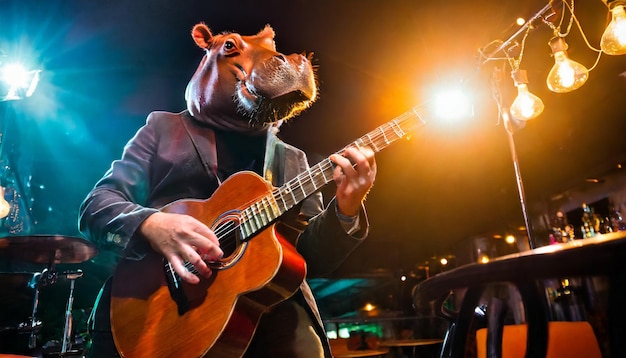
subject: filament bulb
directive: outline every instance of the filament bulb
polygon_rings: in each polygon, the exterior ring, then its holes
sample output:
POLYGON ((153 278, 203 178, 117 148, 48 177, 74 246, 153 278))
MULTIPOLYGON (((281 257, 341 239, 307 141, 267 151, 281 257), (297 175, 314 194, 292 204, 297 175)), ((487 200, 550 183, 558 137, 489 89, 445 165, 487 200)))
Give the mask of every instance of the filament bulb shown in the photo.
POLYGON ((611 21, 605 30, 602 36, 600 45, 603 52, 609 55, 619 55, 626 54, 626 12, 624 8, 624 4, 620 3, 611 8, 612 19, 611 21))
POLYGON ((588 70, 581 64, 570 59, 567 54, 568 45, 562 37, 557 37, 552 39, 549 43, 552 49, 554 55, 555 63, 548 75, 546 83, 549 89, 554 92, 563 93, 572 91, 582 86, 588 78, 588 70))
POLYGON ((535 118, 541 114, 544 109, 544 105, 541 99, 529 91, 528 84, 527 74, 525 70, 517 70, 511 73, 518 91, 518 95, 514 100, 510 108, 511 115, 518 120, 529 120, 535 118))

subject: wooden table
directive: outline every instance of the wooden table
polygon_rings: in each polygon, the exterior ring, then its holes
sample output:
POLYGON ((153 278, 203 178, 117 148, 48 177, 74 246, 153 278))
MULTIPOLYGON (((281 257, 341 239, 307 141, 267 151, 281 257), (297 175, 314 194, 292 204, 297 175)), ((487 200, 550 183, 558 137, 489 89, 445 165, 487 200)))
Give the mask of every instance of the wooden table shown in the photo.
POLYGON ((386 347, 399 349, 404 348, 411 348, 412 352, 412 357, 417 357, 417 347, 430 346, 440 344, 443 342, 443 339, 432 338, 434 339, 412 339, 390 340, 381 341, 380 346, 382 347, 386 347))
POLYGON ((379 349, 348 349, 348 339, 340 338, 338 339, 330 339, 329 342, 333 357, 338 358, 366 357, 375 357, 377 356, 382 357, 388 353, 389 353, 389 348, 380 347, 379 349))
POLYGON ((385 349, 371 350, 351 350, 339 351, 337 352, 333 351, 333 356, 336 358, 342 358, 363 357, 382 357, 388 353, 389 353, 389 349, 385 349))

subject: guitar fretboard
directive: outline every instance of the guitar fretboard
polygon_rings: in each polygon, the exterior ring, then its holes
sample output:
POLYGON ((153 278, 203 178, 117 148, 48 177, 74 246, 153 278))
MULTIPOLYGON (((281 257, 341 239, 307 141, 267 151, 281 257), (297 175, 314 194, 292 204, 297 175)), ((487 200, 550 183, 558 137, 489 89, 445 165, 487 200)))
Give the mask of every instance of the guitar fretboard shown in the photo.
MULTIPOLYGON (((334 163, 330 159, 326 158, 267 195, 259 199, 240 213, 240 237, 244 241, 277 219, 289 210, 333 180, 334 163)), ((336 153, 341 154, 346 147, 368 147, 376 153, 400 139, 406 136, 425 123, 419 111, 419 107, 416 107, 371 131, 336 153)))

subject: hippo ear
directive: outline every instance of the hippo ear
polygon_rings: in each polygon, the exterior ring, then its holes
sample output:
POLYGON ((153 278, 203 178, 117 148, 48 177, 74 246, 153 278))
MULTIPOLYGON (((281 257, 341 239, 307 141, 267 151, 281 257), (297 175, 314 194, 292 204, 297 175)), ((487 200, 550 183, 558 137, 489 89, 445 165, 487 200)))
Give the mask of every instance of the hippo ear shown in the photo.
POLYGON ((257 36, 264 37, 268 37, 272 39, 275 37, 275 32, 272 27, 268 24, 266 24, 264 28, 257 34, 257 36))
POLYGON ((193 28, 191 33, 194 41, 200 48, 207 49, 210 45, 212 41, 212 34, 209 28, 203 23, 197 23, 193 28))
POLYGON ((258 32, 257 36, 263 39, 267 46, 275 51, 276 51, 276 48, 274 40, 275 36, 275 32, 272 27, 268 24, 262 30, 258 32))

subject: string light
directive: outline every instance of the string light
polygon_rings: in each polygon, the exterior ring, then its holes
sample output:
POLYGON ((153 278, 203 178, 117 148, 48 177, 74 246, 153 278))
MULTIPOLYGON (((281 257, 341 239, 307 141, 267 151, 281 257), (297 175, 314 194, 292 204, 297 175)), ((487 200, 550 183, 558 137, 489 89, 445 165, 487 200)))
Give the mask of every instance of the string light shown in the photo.
POLYGON ((535 118, 541 114, 544 109, 544 105, 541 99, 529 91, 527 73, 525 70, 516 70, 511 73, 519 94, 514 100, 510 108, 511 115, 518 120, 529 120, 535 118))
POLYGON ((574 7, 575 1, 559 0, 569 11, 569 22, 565 24, 566 13, 562 12, 555 24, 552 18, 560 11, 552 0, 528 20, 524 22, 519 19, 517 23, 522 27, 505 41, 497 40, 480 49, 483 64, 493 60, 507 59, 510 65, 518 94, 510 108, 510 115, 519 120, 526 120, 534 118, 540 114, 544 108, 542 101, 528 90, 528 83, 525 71, 519 69, 525 50, 526 39, 536 23, 542 22, 553 30, 554 36, 549 42, 555 62, 548 74, 546 81, 547 87, 552 91, 558 93, 570 92, 579 88, 588 80, 589 74, 596 66, 600 60, 601 54, 620 55, 626 54, 626 0, 602 0, 610 11, 612 19, 603 34, 599 48, 594 47, 588 40, 579 21, 576 17, 574 7), (568 57, 568 45, 565 40, 574 24, 576 24, 587 47, 598 54, 595 63, 589 69, 568 57), (492 44, 498 44, 495 50, 487 54, 482 51, 492 44), (520 49, 517 58, 509 55, 510 49, 520 49), (522 35, 521 45, 515 40, 522 35), (506 57, 497 57, 498 53, 503 53, 506 57), (562 26, 566 27, 565 32, 560 31, 562 26))
POLYGON ((603 52, 609 55, 621 55, 626 54, 626 12, 624 8, 626 2, 622 1, 612 1, 607 4, 610 10, 612 19, 611 21, 605 30, 602 36, 600 45, 603 52))
POLYGON ((568 45, 563 37, 556 37, 550 40, 549 44, 554 55, 555 63, 548 75, 547 80, 547 85, 550 90, 557 93, 563 93, 572 91, 581 87, 587 80, 589 76, 589 72, 586 67, 577 62, 570 59, 567 54, 568 45))

